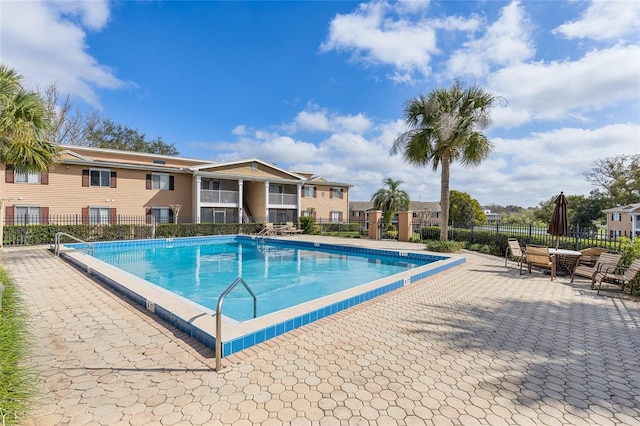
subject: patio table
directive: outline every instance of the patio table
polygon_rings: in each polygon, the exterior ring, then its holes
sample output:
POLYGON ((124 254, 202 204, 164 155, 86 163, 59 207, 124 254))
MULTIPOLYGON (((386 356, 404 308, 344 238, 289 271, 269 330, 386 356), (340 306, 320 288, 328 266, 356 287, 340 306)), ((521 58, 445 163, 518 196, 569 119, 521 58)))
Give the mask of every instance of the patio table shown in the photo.
POLYGON ((556 272, 562 272, 569 275, 571 274, 578 260, 582 254, 580 251, 578 251, 563 249, 549 248, 549 253, 556 256, 558 268, 560 269, 556 272))

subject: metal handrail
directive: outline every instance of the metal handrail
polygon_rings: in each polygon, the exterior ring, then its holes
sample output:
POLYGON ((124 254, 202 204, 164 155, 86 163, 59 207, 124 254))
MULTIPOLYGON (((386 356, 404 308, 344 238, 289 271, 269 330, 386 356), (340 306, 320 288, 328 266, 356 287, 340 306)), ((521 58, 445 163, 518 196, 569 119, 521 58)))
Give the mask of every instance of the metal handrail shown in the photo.
POLYGON ((255 295, 243 278, 240 276, 221 294, 218 300, 216 310, 216 328, 215 345, 216 367, 216 371, 221 371, 222 347, 221 337, 222 329, 222 305, 225 297, 234 289, 237 284, 242 283, 253 298, 253 318, 256 318, 257 314, 257 300, 255 295))
POLYGON ((91 255, 93 256, 94 252, 94 248, 93 244, 75 237, 74 236, 64 232, 59 232, 55 234, 55 242, 54 253, 57 258, 59 255, 60 241, 60 237, 64 235, 78 242, 86 244, 89 247, 91 255))

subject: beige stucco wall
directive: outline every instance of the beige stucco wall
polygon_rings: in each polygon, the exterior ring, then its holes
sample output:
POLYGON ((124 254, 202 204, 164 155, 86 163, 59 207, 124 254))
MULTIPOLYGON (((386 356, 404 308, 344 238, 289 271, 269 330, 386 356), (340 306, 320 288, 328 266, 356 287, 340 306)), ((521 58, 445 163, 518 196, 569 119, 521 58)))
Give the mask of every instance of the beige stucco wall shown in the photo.
POLYGON ((239 164, 223 166, 218 166, 214 168, 202 170, 204 172, 209 172, 233 175, 239 175, 249 177, 253 177, 262 178, 266 180, 275 178, 291 180, 295 178, 289 174, 283 172, 269 167, 257 162, 257 168, 255 171, 252 167, 252 163, 247 163, 245 164, 239 164))
POLYGON ((98 207, 115 208, 118 215, 145 215, 145 207, 164 207, 169 208, 169 204, 181 204, 180 217, 192 217, 191 194, 191 176, 184 174, 174 174, 174 190, 146 190, 146 171, 109 168, 117 173, 117 188, 89 186, 82 187, 82 170, 89 167, 60 164, 50 172, 48 185, 5 182, 5 170, 3 166, 0 184, 0 192, 4 201, 4 206, 28 206, 49 207, 49 215, 80 215, 83 207, 98 207))
POLYGON ((250 182, 244 181, 243 187, 244 199, 249 204, 251 212, 256 222, 263 222, 265 219, 265 210, 266 206, 265 195, 265 182, 250 182))
POLYGON ((623 235, 628 235, 632 233, 632 223, 631 216, 627 213, 621 213, 621 221, 612 221, 612 213, 607 213, 607 225, 609 231, 619 231, 623 235))
POLYGON ((344 188, 342 199, 338 198, 331 198, 331 190, 332 186, 322 185, 312 185, 316 187, 316 197, 302 197, 301 202, 302 211, 313 207, 316 212, 316 220, 330 221, 332 211, 337 211, 342 212, 342 221, 349 221, 348 198, 348 188, 344 188))

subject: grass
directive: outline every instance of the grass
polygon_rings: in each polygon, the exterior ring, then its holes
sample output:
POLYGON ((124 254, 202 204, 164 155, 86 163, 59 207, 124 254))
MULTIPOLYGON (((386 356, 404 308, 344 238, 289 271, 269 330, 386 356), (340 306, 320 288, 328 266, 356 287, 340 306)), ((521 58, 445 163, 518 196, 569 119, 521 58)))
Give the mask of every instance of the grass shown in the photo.
POLYGON ((19 418, 27 412, 35 390, 34 376, 29 370, 26 364, 26 358, 28 351, 28 342, 27 325, 28 315, 23 301, 14 283, 6 272, 0 269, 0 281, 5 287, 2 296, 2 310, 0 310, 0 426, 17 424, 19 418))

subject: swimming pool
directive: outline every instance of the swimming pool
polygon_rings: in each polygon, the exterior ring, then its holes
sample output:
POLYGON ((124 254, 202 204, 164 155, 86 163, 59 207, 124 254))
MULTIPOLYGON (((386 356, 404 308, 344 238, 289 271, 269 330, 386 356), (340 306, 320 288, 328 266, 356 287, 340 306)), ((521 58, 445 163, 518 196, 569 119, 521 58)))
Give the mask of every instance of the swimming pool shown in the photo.
MULTIPOLYGON (((453 255, 447 257, 405 250, 385 250, 362 247, 356 239, 344 244, 327 244, 322 242, 295 240, 288 236, 285 243, 280 239, 264 239, 265 246, 276 246, 281 248, 337 254, 342 256, 356 254, 368 256, 372 263, 388 258, 411 264, 429 263, 328 295, 273 312, 265 314, 258 318, 244 321, 238 321, 223 315, 221 340, 223 357, 242 350, 264 341, 407 285, 414 283, 432 275, 465 262, 465 258, 453 255)), ((120 293, 146 308, 193 338, 211 348, 215 348, 215 311, 89 255, 82 249, 87 247, 81 244, 67 244, 60 249, 60 256, 120 293)), ((181 238, 94 243, 95 253, 112 248, 126 249, 121 256, 129 256, 133 262, 146 262, 143 252, 148 249, 172 249, 179 245, 241 242, 249 244, 258 244, 258 238, 251 236, 233 235, 229 236, 181 238)), ((237 288, 234 292, 242 293, 243 288, 237 288)), ((228 309, 225 301, 223 313, 228 309)))
MULTIPOLYGON (((381 254, 347 253, 343 251, 313 249, 293 246, 282 241, 236 240, 202 241, 178 240, 166 245, 140 248, 133 246, 98 246, 93 256, 99 259, 214 311, 219 297, 234 280, 241 276, 257 297, 257 316, 262 316, 420 266, 439 260, 432 258, 414 258, 405 260, 381 254)), ((242 321, 253 319, 253 300, 250 294, 242 288, 237 288, 225 298, 223 314, 235 320, 242 321)))

